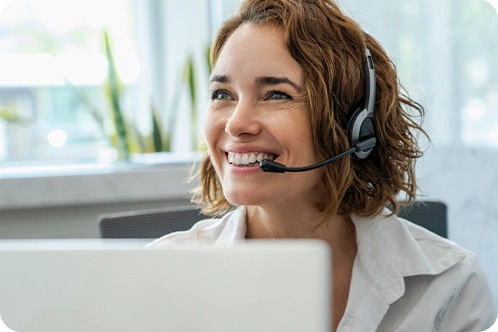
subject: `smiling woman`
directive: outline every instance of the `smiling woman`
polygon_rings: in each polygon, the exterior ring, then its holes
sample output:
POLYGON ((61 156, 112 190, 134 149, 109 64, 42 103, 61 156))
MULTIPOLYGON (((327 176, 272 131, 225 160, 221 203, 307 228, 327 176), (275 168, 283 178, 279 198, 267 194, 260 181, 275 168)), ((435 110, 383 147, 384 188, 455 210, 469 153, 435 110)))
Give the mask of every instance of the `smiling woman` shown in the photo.
POLYGON ((403 192, 410 203, 418 196, 414 162, 423 155, 418 143, 419 134, 424 135, 420 122, 424 114, 424 108, 403 92, 394 65, 378 41, 349 17, 331 0, 243 0, 236 14, 222 24, 211 48, 212 75, 210 80, 211 100, 204 126, 207 153, 200 167, 200 184, 194 197, 204 214, 220 217, 200 221, 187 231, 169 234, 151 243, 149 247, 169 246, 173 243, 194 243, 231 244, 248 239, 317 239, 326 242, 332 251, 331 298, 330 319, 332 331, 479 331, 490 327, 497 317, 487 280, 473 253, 396 215, 399 207, 398 195, 403 192), (316 164, 334 155, 342 157, 334 162, 301 172, 281 174, 270 173, 257 162, 265 159, 294 167, 316 164))

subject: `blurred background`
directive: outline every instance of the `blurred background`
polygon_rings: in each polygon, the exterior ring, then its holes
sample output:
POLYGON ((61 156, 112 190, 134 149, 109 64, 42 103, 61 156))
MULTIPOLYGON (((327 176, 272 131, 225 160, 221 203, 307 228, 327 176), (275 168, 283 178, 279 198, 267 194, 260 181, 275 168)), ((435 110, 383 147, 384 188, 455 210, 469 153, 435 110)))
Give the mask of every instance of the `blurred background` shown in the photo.
MULTIPOLYGON (((96 214, 188 203, 189 190, 195 183, 185 184, 188 165, 198 159, 197 148, 202 139, 202 124, 208 101, 207 80, 210 70, 207 60, 209 45, 218 26, 238 5, 238 0, 70 0, 0 0, 0 238, 97 237, 96 214)), ((476 253, 491 281, 496 304, 498 300, 498 179, 498 18, 495 8, 483 0, 340 0, 339 5, 382 43, 397 67, 401 82, 412 98, 422 104, 427 112, 424 125, 433 142, 423 142, 427 152, 418 165, 420 192, 424 199, 444 201, 448 207, 449 238, 476 253)))

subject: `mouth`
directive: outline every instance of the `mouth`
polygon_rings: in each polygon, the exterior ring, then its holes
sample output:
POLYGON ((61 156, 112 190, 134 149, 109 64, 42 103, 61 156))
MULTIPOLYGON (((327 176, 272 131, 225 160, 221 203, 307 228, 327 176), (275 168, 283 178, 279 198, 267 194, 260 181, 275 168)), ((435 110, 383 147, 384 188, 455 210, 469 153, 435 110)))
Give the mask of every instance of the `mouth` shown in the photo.
POLYGON ((277 156, 269 153, 256 152, 246 153, 238 153, 228 152, 227 154, 228 162, 233 165, 241 167, 245 167, 259 165, 260 162, 264 160, 270 160, 272 161, 277 158, 277 156))

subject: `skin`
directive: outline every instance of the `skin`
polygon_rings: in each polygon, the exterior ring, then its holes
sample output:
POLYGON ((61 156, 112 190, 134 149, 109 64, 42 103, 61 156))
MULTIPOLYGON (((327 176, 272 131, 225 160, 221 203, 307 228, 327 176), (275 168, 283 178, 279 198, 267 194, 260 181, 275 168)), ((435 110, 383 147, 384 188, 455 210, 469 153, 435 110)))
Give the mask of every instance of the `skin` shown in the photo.
POLYGON ((332 298, 332 319, 333 331, 337 328, 346 308, 354 260, 357 250, 353 224, 347 216, 332 216, 327 224, 315 229, 322 215, 315 206, 326 195, 322 177, 324 172, 320 169, 307 172, 278 174, 261 172, 257 163, 253 166, 237 166, 229 163, 228 153, 264 153, 274 155, 276 161, 292 167, 309 165, 320 161, 314 150, 304 102, 304 74, 302 68, 292 57, 288 50, 281 30, 267 25, 256 25, 244 22, 228 39, 214 67, 210 81, 211 99, 204 130, 210 156, 223 188, 224 196, 233 204, 247 206, 247 238, 314 238, 326 241, 334 254, 332 285, 334 290, 332 298))

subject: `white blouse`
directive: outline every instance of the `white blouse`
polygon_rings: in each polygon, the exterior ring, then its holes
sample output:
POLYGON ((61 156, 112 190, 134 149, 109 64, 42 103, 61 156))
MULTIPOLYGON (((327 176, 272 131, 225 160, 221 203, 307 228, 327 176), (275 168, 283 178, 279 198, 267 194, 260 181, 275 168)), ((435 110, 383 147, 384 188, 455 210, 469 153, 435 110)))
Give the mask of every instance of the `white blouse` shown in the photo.
MULTIPOLYGON (((346 309, 337 331, 342 332, 394 331, 401 332, 427 332, 431 331, 452 332, 475 332, 487 330, 496 320, 497 314, 488 282, 474 254, 452 242, 436 235, 421 227, 395 216, 385 216, 391 212, 386 209, 381 215, 371 218, 352 216, 356 229, 358 251, 354 262, 351 285, 346 309)), ((208 219, 197 222, 190 230, 168 234, 150 243, 146 247, 153 248, 169 246, 173 244, 204 243, 208 242, 217 245, 229 245, 235 242, 244 240, 246 231, 246 207, 240 207, 219 219, 208 219)))

